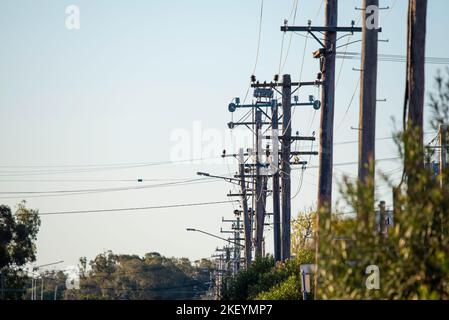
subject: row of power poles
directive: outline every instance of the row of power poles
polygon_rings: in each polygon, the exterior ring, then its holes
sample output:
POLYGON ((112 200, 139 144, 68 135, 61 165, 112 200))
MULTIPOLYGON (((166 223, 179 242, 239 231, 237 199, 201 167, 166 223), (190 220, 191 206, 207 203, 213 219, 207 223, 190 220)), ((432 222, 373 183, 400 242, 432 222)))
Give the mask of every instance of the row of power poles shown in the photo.
MULTIPOLYGON (((244 252, 245 265, 249 266, 253 258, 253 250, 256 257, 262 255, 264 239, 265 218, 268 214, 273 216, 274 256, 276 261, 284 261, 290 257, 291 183, 291 164, 306 166, 307 162, 299 160, 300 155, 319 155, 320 167, 318 193, 318 230, 327 225, 330 219, 332 197, 334 112, 335 108, 335 71, 337 48, 337 33, 344 33, 348 34, 363 33, 362 47, 360 132, 359 143, 359 177, 361 181, 366 181, 373 168, 375 156, 375 136, 377 52, 378 33, 382 30, 376 25, 369 25, 363 22, 362 27, 356 27, 353 21, 349 27, 338 27, 338 0, 325 0, 325 26, 312 26, 311 22, 306 26, 289 26, 287 20, 281 28, 281 32, 304 32, 314 38, 321 47, 312 54, 319 61, 320 69, 316 80, 309 82, 292 82, 289 74, 282 75, 282 82, 276 74, 274 81, 260 83, 253 75, 251 86, 254 90, 254 101, 250 104, 241 103, 237 97, 228 107, 230 112, 234 112, 238 109, 250 109, 250 121, 229 122, 228 126, 231 130, 238 126, 245 126, 254 133, 253 147, 233 155, 223 154, 224 157, 235 157, 239 162, 239 172, 234 176, 240 181, 240 194, 231 195, 240 197, 243 218, 244 252), (300 140, 314 141, 316 137, 292 136, 292 107, 308 105, 321 110, 320 133, 320 152, 291 151, 292 142, 300 140), (292 94, 304 86, 323 86, 320 101, 311 96, 308 101, 300 103, 297 96, 292 102, 292 94), (272 212, 267 212, 267 199, 272 196, 272 212), (274 99, 274 92, 280 95, 280 99, 274 99), (266 134, 271 128, 271 136, 266 134), (263 146, 266 139, 270 143, 263 146)), ((378 0, 363 0, 363 21, 367 21, 369 17, 378 8, 378 0)))
POLYGON ((228 122, 228 128, 245 127, 253 133, 253 146, 245 150, 241 147, 238 154, 223 154, 223 157, 232 157, 238 160, 238 173, 233 177, 239 180, 240 190, 238 194, 229 194, 240 198, 243 221, 242 231, 244 242, 243 253, 245 266, 249 267, 254 257, 264 256, 265 237, 264 232, 267 226, 272 227, 274 236, 274 257, 276 261, 284 261, 290 258, 291 184, 291 166, 298 165, 303 166, 308 165, 306 161, 300 160, 302 156, 317 155, 317 152, 292 150, 292 144, 296 141, 315 141, 315 136, 292 135, 292 108, 307 107, 320 108, 321 103, 312 96, 302 103, 294 93, 304 86, 318 86, 322 83, 318 80, 307 82, 291 82, 291 75, 285 74, 280 82, 279 75, 275 76, 274 81, 261 83, 252 75, 253 100, 250 104, 241 103, 239 98, 235 98, 228 108, 231 114, 241 109, 246 111, 247 116, 236 122, 228 122), (272 216, 272 224, 267 223, 266 216, 272 216))
MULTIPOLYGON (((254 133, 254 142, 252 147, 230 156, 239 160, 239 172, 233 177, 239 180, 240 193, 233 195, 241 198, 241 212, 243 216, 242 232, 244 241, 243 254, 246 267, 250 265, 254 255, 259 257, 263 252, 265 218, 268 214, 273 216, 274 254, 276 261, 284 261, 290 257, 291 181, 291 165, 308 165, 298 158, 303 155, 319 155, 319 171, 317 228, 315 238, 318 258, 320 232, 329 232, 332 206, 332 194, 336 61, 337 48, 343 47, 337 43, 342 37, 362 33, 362 54, 360 76, 359 150, 359 181, 371 188, 374 209, 375 138, 376 122, 378 51, 379 34, 382 30, 378 25, 380 9, 378 0, 362 0, 362 27, 356 27, 354 21, 348 26, 338 26, 338 0, 325 0, 325 26, 313 26, 310 20, 307 26, 289 26, 287 20, 281 28, 282 32, 306 33, 319 43, 319 49, 312 54, 319 61, 320 69, 316 81, 291 83, 290 75, 276 76, 273 82, 260 82, 252 75, 252 86, 254 90, 254 101, 250 104, 240 104, 240 99, 236 98, 229 106, 229 111, 234 113, 238 109, 250 109, 250 121, 245 117, 240 122, 231 122, 227 125, 232 129, 238 126, 244 126, 254 133), (300 140, 314 141, 315 137, 292 136, 292 106, 310 105, 321 110, 319 137, 320 148, 318 154, 291 150, 292 142, 300 140), (292 100, 292 96, 301 86, 322 86, 322 93, 319 101, 312 97, 307 102, 299 103, 299 97, 292 100), (272 212, 267 212, 267 200, 272 197, 272 212), (280 100, 274 98, 274 92, 281 96, 280 100), (271 135, 266 134, 271 128, 271 135), (265 140, 270 142, 264 145, 265 140)), ((408 83, 406 95, 408 99, 408 115, 409 123, 422 128, 422 112, 425 29, 425 12, 427 0, 409 0, 409 40, 407 74, 408 83)), ((358 219, 367 219, 360 213, 358 219)))

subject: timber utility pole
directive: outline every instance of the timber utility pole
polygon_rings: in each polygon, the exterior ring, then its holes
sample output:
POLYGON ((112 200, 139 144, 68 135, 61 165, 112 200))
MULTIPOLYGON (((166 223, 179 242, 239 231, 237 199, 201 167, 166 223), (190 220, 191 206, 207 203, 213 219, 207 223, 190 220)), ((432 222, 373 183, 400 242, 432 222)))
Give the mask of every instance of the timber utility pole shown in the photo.
MULTIPOLYGON (((372 205, 369 207, 374 207, 374 202, 375 154, 376 110, 377 94, 377 75, 378 37, 378 30, 379 26, 374 25, 378 20, 376 16, 379 9, 379 0, 363 0, 362 13, 362 52, 361 73, 359 127, 359 152, 358 177, 360 182, 370 187, 370 192, 372 196, 372 205), (372 14, 371 21, 368 20, 372 14)), ((367 221, 368 217, 362 217, 358 217, 367 221)))
POLYGON ((445 177, 447 165, 448 140, 448 125, 440 125, 439 128, 439 145, 440 149, 439 166, 440 181, 441 185, 442 188, 446 187, 448 181, 445 181, 445 177))
POLYGON ((279 148, 278 150, 279 142, 279 122, 278 105, 277 100, 272 100, 271 108, 272 114, 272 157, 275 166, 274 170, 272 187, 273 191, 273 224, 274 246, 274 257, 275 261, 281 261, 281 224, 280 201, 280 185, 279 181, 280 177, 279 170, 279 148))
MULTIPOLYGON (((353 34, 357 32, 362 32, 362 28, 355 27, 355 23, 353 20, 350 27, 338 27, 338 0, 325 0, 325 27, 312 26, 310 20, 308 26, 290 26, 286 24, 280 28, 282 32, 305 32, 309 34, 319 43, 321 48, 314 53, 314 57, 320 59, 320 66, 321 68, 318 79, 322 79, 323 90, 321 100, 322 106, 321 117, 320 140, 320 166, 318 192, 318 206, 316 242, 317 260, 319 253, 319 240, 320 234, 330 223, 332 199, 333 152, 333 135, 334 119, 335 97, 335 73, 337 38, 337 32, 353 34), (324 33, 324 39, 322 40, 320 35, 317 36, 316 33, 324 33)), ((316 273, 315 280, 315 291, 318 287, 318 277, 316 273)))
POLYGON ((256 163, 255 190, 256 194, 255 195, 256 219, 255 220, 255 257, 262 257, 263 233, 265 221, 265 205, 264 192, 265 194, 264 185, 264 178, 261 173, 262 166, 263 164, 261 160, 262 158, 262 112, 260 109, 256 109, 255 114, 256 140, 256 163))
MULTIPOLYGON (((406 116, 408 117, 407 130, 413 129, 418 130, 419 136, 415 138, 418 139, 419 152, 418 163, 409 166, 406 171, 409 178, 413 176, 413 172, 416 170, 416 166, 424 166, 423 126, 424 93, 425 91, 425 56, 426 32, 427 0, 409 0, 408 19, 408 37, 407 45, 408 49, 407 58, 407 67, 406 96, 404 108, 404 122, 406 116), (408 116, 405 114, 408 110, 408 116)), ((413 179, 409 179, 409 183, 413 184, 413 179)))
POLYGON ((243 149, 239 149, 239 170, 241 191, 241 195, 243 214, 243 227, 244 231, 245 251, 245 265, 247 269, 251 265, 252 255, 252 236, 251 238, 252 230, 251 217, 250 213, 248 209, 247 195, 247 191, 245 177, 245 167, 244 154, 243 149))
POLYGON ((282 156, 281 165, 281 177, 282 187, 281 191, 282 207, 282 237, 281 260, 284 261, 290 258, 290 237, 291 227, 290 223, 291 219, 291 170, 290 162, 291 152, 291 134, 292 130, 291 121, 292 123, 291 114, 291 79, 290 75, 283 75, 282 91, 283 125, 281 152, 282 156))
POLYGON ((318 224, 325 223, 330 219, 332 199, 333 152, 333 134, 334 122, 335 90, 336 40, 337 34, 336 30, 338 18, 338 0, 326 0, 325 11, 325 25, 328 29, 324 34, 324 50, 321 54, 322 64, 322 69, 321 71, 323 79, 322 102, 320 140, 320 166, 318 190, 318 209, 320 213, 318 216, 318 224), (320 217, 323 212, 323 208, 326 213, 326 217, 320 217))

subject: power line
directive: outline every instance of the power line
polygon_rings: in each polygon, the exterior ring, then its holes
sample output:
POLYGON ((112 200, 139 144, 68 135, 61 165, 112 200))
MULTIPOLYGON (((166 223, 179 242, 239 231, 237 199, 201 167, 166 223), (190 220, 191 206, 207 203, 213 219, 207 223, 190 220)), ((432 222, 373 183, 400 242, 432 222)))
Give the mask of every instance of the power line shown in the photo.
MULTIPOLYGON (((24 197, 25 193, 18 193, 23 195, 21 196, 0 197, 0 199, 20 199, 27 198, 25 199, 36 198, 58 197, 65 196, 70 196, 87 195, 101 193, 116 192, 134 190, 160 188, 162 187, 179 186, 193 185, 217 182, 219 180, 210 181, 206 181, 186 182, 182 182, 161 184, 145 186, 140 186, 123 188, 109 189, 95 189, 88 191, 78 191, 64 192, 63 190, 58 193, 52 193, 38 192, 38 194, 24 197)), ((8 192, 3 193, 8 195, 8 192)))
POLYGON ((147 182, 175 181, 189 180, 186 178, 136 178, 134 179, 0 179, 0 183, 10 182, 19 183, 66 183, 80 183, 78 182, 87 183, 92 183, 115 182, 134 182, 138 183, 147 182))
POLYGON ((72 168, 76 169, 79 168, 112 167, 116 167, 140 165, 157 165, 175 163, 192 162, 213 159, 220 158, 218 157, 209 157, 205 158, 194 158, 179 160, 170 161, 150 162, 132 162, 114 163, 92 164, 61 164, 47 165, 49 164, 41 165, 0 165, 0 168, 72 168))
MULTIPOLYGON (((144 167, 167 165, 172 165, 184 163, 203 161, 207 160, 218 159, 222 157, 217 156, 216 157, 198 158, 171 161, 151 162, 121 164, 101 165, 68 165, 64 166, 59 165, 49 166, 35 166, 33 168, 67 168, 69 169, 41 170, 11 171, 3 171, 0 176, 20 176, 54 174, 86 173, 99 171, 118 170, 137 168, 144 167)), ((2 167, 9 168, 22 168, 25 166, 13 166, 9 165, 2 167)), ((33 166, 29 166, 28 167, 32 168, 33 166)))
MULTIPOLYGON (((89 193, 120 191, 138 189, 144 189, 177 185, 182 185, 199 184, 203 180, 208 180, 211 182, 216 182, 211 179, 177 179, 173 178, 171 179, 116 179, 118 180, 110 179, 77 179, 69 180, 71 179, 51 180, 0 180, 0 182, 133 182, 156 181, 177 181, 175 182, 132 187, 114 188, 88 189, 86 190, 67 190, 45 191, 22 191, 0 192, 0 194, 44 194, 65 193, 69 194, 73 193, 75 195, 89 193)), ((335 142, 334 146, 354 144, 358 143, 357 139, 350 141, 335 142)), ((377 138, 376 141, 394 140, 394 137, 383 137, 381 138, 377 138)), ((425 135, 434 135, 436 132, 426 132, 425 135)), ((5 197, 0 197, 0 199, 5 199, 5 197)))
POLYGON ((398 0, 394 0, 393 4, 391 6, 390 11, 389 9, 383 20, 384 24, 385 22, 392 12, 396 5, 398 0))
MULTIPOLYGON (((355 165, 359 163, 356 161, 353 162, 348 162, 334 163, 333 165, 334 167, 338 166, 342 166, 355 165)), ((376 162, 389 161, 391 161, 401 159, 400 157, 392 157, 390 158, 376 159, 376 162)), ((312 169, 317 169, 320 167, 318 166, 310 166, 307 168, 312 169)), ((295 168, 291 170, 297 170, 299 169, 295 168)))
MULTIPOLYGON (((341 77, 344 64, 345 60, 345 57, 343 57, 340 67, 340 68, 337 79, 336 83, 336 87, 338 87, 340 82, 341 77)), ((345 53, 343 54, 346 54, 348 49, 349 44, 352 37, 352 35, 349 35, 348 38, 347 42, 345 46, 345 53)), ((362 14, 360 14, 355 25, 358 25, 362 17, 362 14)))
POLYGON ((351 98, 349 102, 346 110, 336 129, 337 130, 339 129, 344 122, 345 119, 348 114, 349 111, 353 103, 355 97, 360 85, 360 78, 358 78, 358 80, 356 84, 355 89, 351 98))
MULTIPOLYGON (((336 142, 335 141, 334 146, 342 145, 353 144, 355 144, 359 142, 356 140, 350 140, 348 141, 344 141, 336 142)), ((389 136, 391 137, 386 137, 376 138, 376 141, 393 140, 396 138, 393 136, 389 136)), ((436 132, 425 132, 424 135, 432 135, 436 134, 436 132)))
POLYGON ((261 38, 262 29, 263 17, 264 4, 264 0, 261 0, 260 11, 259 27, 258 34, 258 39, 257 46, 255 63, 252 74, 255 74, 257 67, 259 59, 260 50, 261 38))
MULTIPOLYGON (((388 54, 380 54, 378 55, 378 59, 379 61, 390 62, 406 62, 406 56, 402 55, 388 54)), ((361 54, 356 52, 337 52, 336 57, 342 59, 360 60, 361 58, 361 54)), ((430 64, 445 65, 449 64, 449 58, 441 57, 426 57, 425 62, 426 64, 430 64)))
POLYGON ((171 182, 159 184, 153 184, 141 186, 124 187, 114 188, 85 189, 63 190, 58 190, 36 191, 0 191, 0 194, 47 194, 70 193, 79 193, 102 192, 110 192, 131 190, 144 189, 160 187, 176 185, 193 182, 197 182, 201 181, 210 180, 205 178, 198 178, 194 179, 176 182, 171 182))
MULTIPOLYGON (((263 4, 264 6, 263 0, 261 0, 260 15, 259 23, 258 38, 256 53, 256 57, 254 66, 252 74, 254 75, 256 71, 259 59, 260 50, 261 36, 262 31, 263 15, 263 4)), ((243 103, 244 105, 247 100, 251 86, 250 84, 249 84, 246 90, 246 92, 244 96, 243 103)), ((251 111, 251 110, 244 116, 246 120, 246 118, 251 111)))
POLYGON ((171 208, 192 207, 212 205, 232 203, 239 202, 236 200, 229 200, 227 201, 204 202, 194 203, 181 204, 167 205, 156 206, 136 207, 121 208, 103 209, 90 210, 70 211, 65 211, 49 212, 39 213, 38 212, 39 216, 57 215, 82 214, 96 213, 117 212, 136 211, 141 210, 145 210, 166 209, 171 208))
MULTIPOLYGON (((293 34, 294 33, 290 34, 289 42, 284 60, 284 61, 282 64, 282 66, 279 71, 279 74, 281 74, 285 66, 286 65, 290 50, 292 41, 293 34)), ((293 24, 295 23, 297 14, 297 11, 299 0, 293 0, 293 4, 289 19, 293 14, 293 24)))

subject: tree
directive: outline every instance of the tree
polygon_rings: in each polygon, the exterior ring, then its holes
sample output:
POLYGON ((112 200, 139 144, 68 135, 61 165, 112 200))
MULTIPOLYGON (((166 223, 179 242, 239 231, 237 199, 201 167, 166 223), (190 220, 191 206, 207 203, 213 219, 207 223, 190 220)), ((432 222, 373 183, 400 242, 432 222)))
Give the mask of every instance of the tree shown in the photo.
POLYGON ((21 297, 23 292, 19 291, 24 288, 25 277, 22 267, 27 263, 36 261, 36 247, 35 243, 40 225, 39 211, 26 208, 24 201, 18 205, 14 215, 8 206, 0 205, 0 268, 1 280, 0 285, 2 298, 13 298, 17 299, 21 297))
POLYGON ((11 267, 19 267, 27 263, 35 261, 36 255, 35 257, 36 251, 35 242, 40 225, 40 219, 36 210, 27 209, 24 201, 17 206, 16 214, 12 214, 11 210, 8 206, 0 205, 0 269, 11 267))
POLYGON ((306 249, 312 250, 314 247, 313 238, 316 225, 316 213, 310 210, 304 214, 300 214, 296 220, 292 221, 292 233, 291 240, 292 244, 291 248, 293 257, 301 253, 300 252, 306 249))
POLYGON ((72 299, 142 300, 167 299, 197 299, 209 289, 208 283, 212 270, 203 266, 213 266, 209 260, 205 259, 195 267, 187 258, 167 258, 156 252, 147 253, 143 257, 128 254, 118 255, 108 251, 98 255, 89 262, 90 270, 85 269, 88 261, 84 258, 80 259, 81 268, 80 290, 65 291, 65 299, 72 299))
POLYGON ((298 300, 302 299, 300 264, 313 264, 315 251, 313 240, 313 235, 315 228, 315 213, 311 211, 304 214, 300 214, 297 219, 293 221, 291 238, 292 242, 292 247, 291 258, 284 263, 279 262, 276 264, 273 257, 269 256, 262 258, 257 258, 248 269, 240 271, 234 278, 230 279, 228 287, 223 288, 222 296, 224 300, 298 300))
MULTIPOLYGON (((369 217, 368 221, 351 219, 344 221, 335 217, 331 227, 332 233, 324 235, 320 240, 322 244, 318 259, 319 265, 319 298, 332 299, 449 299, 449 189, 438 184, 440 179, 447 181, 449 175, 448 171, 442 173, 443 177, 436 177, 435 173, 422 165, 422 146, 420 142, 421 128, 410 128, 405 132, 396 136, 396 144, 403 159, 409 182, 404 188, 395 188, 394 219, 394 227, 390 228, 385 236, 377 232, 377 223, 371 206, 367 205, 372 199, 365 185, 350 182, 347 178, 342 185, 342 193, 346 201, 352 208, 360 210, 369 217), (380 272, 380 287, 376 290, 366 284, 370 277, 366 273, 370 266, 375 266, 380 272)), ((443 123, 448 119, 449 84, 443 85, 443 79, 439 74, 436 79, 438 92, 431 94, 430 105, 433 110, 432 125, 443 123)), ((393 189, 393 184, 385 174, 383 178, 393 189)))
POLYGON ((429 105, 431 109, 432 115, 431 125, 433 129, 438 129, 439 125, 445 124, 449 124, 449 68, 446 68, 446 75, 443 75, 441 71, 438 71, 435 77, 435 87, 436 91, 429 94, 430 103, 429 105))

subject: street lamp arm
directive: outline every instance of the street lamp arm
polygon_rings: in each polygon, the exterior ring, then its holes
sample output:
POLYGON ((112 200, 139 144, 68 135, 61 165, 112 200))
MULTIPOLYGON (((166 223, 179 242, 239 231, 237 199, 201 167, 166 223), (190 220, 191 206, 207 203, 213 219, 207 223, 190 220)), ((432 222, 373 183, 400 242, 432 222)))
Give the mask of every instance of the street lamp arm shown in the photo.
POLYGON ((213 178, 222 179, 229 182, 240 182, 240 180, 235 178, 230 177, 226 177, 214 175, 212 175, 208 173, 201 172, 197 172, 197 175, 202 176, 213 178))
POLYGON ((213 234, 202 230, 192 228, 188 228, 185 230, 190 231, 192 231, 201 233, 218 239, 225 241, 231 244, 233 244, 237 246, 243 247, 245 246, 241 244, 219 236, 213 234))
POLYGON ((62 261, 59 261, 55 262, 42 265, 33 267, 33 270, 37 270, 43 267, 51 266, 54 265, 59 264, 65 262, 61 260, 62 261))

